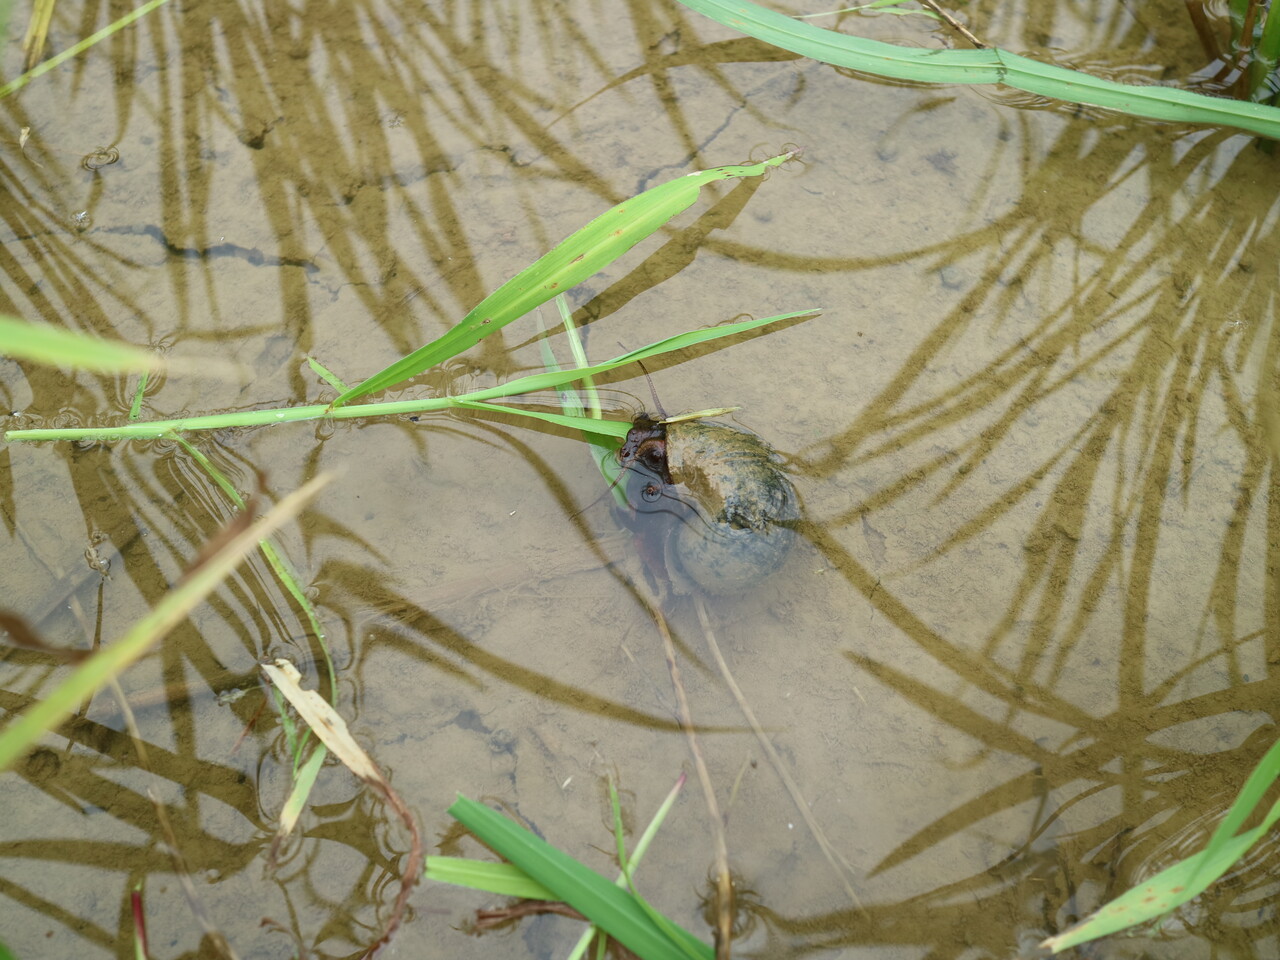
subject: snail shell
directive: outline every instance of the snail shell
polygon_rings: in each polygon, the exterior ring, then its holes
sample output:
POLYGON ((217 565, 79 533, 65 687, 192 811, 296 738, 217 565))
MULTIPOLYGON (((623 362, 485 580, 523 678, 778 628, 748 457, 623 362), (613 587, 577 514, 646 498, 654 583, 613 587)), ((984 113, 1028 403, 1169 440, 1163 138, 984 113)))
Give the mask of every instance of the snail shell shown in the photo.
POLYGON ((641 512, 654 510, 655 501, 679 501, 684 507, 666 545, 667 567, 676 567, 705 592, 716 594, 734 594, 763 580, 781 566, 795 541, 794 523, 800 514, 796 490, 779 466, 779 458, 765 442, 750 432, 711 421, 689 420, 665 424, 641 416, 629 434, 620 456, 623 467, 634 467, 639 477, 627 485, 632 501, 641 512))

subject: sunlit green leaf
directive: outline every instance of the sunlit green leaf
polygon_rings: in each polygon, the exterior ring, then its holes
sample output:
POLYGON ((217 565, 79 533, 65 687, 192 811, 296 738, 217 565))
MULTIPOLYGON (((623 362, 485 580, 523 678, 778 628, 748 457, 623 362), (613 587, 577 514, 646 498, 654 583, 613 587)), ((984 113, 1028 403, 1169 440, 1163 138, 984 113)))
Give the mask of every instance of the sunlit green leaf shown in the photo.
POLYGON ((1275 802, 1259 825, 1239 835, 1235 833, 1252 814, 1280 773, 1280 744, 1278 740, 1256 766, 1204 850, 1169 867, 1107 904, 1085 920, 1061 934, 1044 941, 1043 946, 1056 952, 1160 917, 1199 895, 1229 870, 1262 837, 1280 820, 1280 801, 1275 802))
POLYGON ((107 373, 118 372, 146 372, 161 364, 154 353, 125 344, 108 341, 85 334, 27 322, 14 317, 0 316, 0 355, 28 360, 48 365, 107 373))
POLYGON ((757 176, 793 157, 792 152, 755 164, 724 166, 685 175, 657 186, 619 204, 575 232, 485 298, 446 334, 395 362, 357 386, 341 394, 333 403, 336 409, 357 398, 392 387, 472 347, 485 337, 607 266, 641 240, 694 203, 702 186, 724 179, 757 176))
POLYGON ((555 895, 545 887, 535 881, 513 864, 440 856, 431 856, 427 858, 424 875, 427 879, 480 890, 497 895, 542 900, 555 900, 555 895))
POLYGON ((43 734, 68 716, 85 700, 146 652, 150 647, 190 613, 235 567, 261 540, 297 514, 329 479, 325 474, 291 494, 249 528, 241 532, 224 544, 181 584, 165 595, 155 608, 137 622, 118 640, 106 644, 74 669, 69 677, 0 732, 0 769, 5 769, 43 734))
MULTIPOLYGON (((481 401, 559 387, 633 363, 773 324, 815 315, 816 310, 806 310, 681 333, 589 367, 546 372, 515 379, 500 385, 456 396, 402 401, 367 403, 334 409, 321 404, 127 424, 103 428, 42 428, 6 431, 4 439, 11 441, 148 438, 189 431, 266 425, 327 418, 344 419, 420 413, 467 406, 481 401)), ((611 427, 600 421, 593 429, 598 433, 623 437, 627 429, 619 424, 611 427)), ((542 419, 557 415, 508 410, 542 419)), ((582 422, 565 422, 575 429, 587 429, 582 422)))
POLYGON ((486 844, 552 892, 556 898, 569 904, 645 960, 669 960, 686 957, 686 950, 703 960, 710 960, 714 955, 712 948, 678 926, 679 946, 657 927, 630 894, 500 814, 460 795, 448 811, 486 844))

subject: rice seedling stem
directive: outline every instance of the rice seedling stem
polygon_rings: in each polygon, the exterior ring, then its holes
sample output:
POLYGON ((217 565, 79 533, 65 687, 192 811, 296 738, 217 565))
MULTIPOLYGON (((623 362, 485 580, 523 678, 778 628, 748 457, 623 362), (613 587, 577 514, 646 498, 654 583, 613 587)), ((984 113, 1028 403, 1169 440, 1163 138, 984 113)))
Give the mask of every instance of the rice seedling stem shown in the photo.
POLYGON ((664 654, 677 700, 678 714, 688 742, 712 827, 715 858, 716 910, 716 924, 715 937, 716 960, 729 960, 732 937, 733 903, 733 889, 729 863, 724 821, 706 763, 695 730, 686 692, 680 677, 675 645, 665 618, 655 601, 644 595, 640 594, 662 638, 664 654))

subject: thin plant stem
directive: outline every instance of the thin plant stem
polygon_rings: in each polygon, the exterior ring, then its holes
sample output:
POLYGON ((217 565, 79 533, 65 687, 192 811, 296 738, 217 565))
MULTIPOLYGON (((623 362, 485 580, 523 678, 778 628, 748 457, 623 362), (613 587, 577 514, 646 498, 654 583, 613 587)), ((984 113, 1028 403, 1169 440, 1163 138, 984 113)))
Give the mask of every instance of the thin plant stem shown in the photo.
POLYGON ((675 645, 665 618, 655 602, 646 597, 644 602, 663 639, 664 654, 677 700, 679 718, 687 739, 712 825, 715 850, 716 897, 716 960, 729 960, 732 935, 733 893, 724 823, 703 753, 696 735, 686 692, 682 683, 676 657, 675 645))
POLYGON ((933 0, 921 0, 922 4, 932 11, 971 44, 978 49, 987 49, 988 45, 977 38, 967 27, 951 14, 944 10, 933 0))
POLYGON ((721 652, 701 598, 695 595, 695 605, 705 638, 723 678, 801 816, 845 890, 854 906, 860 910, 866 910, 848 878, 853 869, 835 849, 814 817, 798 786, 786 770, 732 674, 721 652))

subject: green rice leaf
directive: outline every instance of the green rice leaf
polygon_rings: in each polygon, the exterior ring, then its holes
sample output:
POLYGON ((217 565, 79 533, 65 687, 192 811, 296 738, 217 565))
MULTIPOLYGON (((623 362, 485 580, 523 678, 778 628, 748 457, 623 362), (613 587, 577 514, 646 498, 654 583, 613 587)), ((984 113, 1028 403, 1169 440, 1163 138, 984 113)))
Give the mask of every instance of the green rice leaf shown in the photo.
POLYGON ((81 664, 45 698, 38 701, 0 732, 0 769, 5 769, 45 732, 62 722, 84 700, 93 694, 146 652, 150 647, 181 621, 267 536, 297 514, 328 480, 328 475, 322 475, 288 496, 255 523, 224 544, 180 585, 165 595, 155 608, 137 622, 119 639, 103 646, 81 664))
POLYGON ((1001 49, 945 50, 910 48, 843 34, 792 18, 746 0, 681 0, 683 5, 726 26, 798 54, 833 65, 885 77, 930 83, 1001 84, 1065 102, 1090 104, 1131 115, 1173 122, 1234 126, 1271 139, 1280 139, 1280 108, 1204 95, 1169 87, 1122 84, 1058 66, 1042 63, 1001 49))
POLYGON ((480 340, 599 271, 694 203, 703 185, 726 179, 760 175, 794 156, 791 152, 755 164, 724 166, 689 174, 662 184, 613 207, 556 246, 480 302, 460 322, 442 336, 397 361, 359 385, 342 393, 332 404, 336 409, 355 399, 394 386, 476 345, 480 340))
MULTIPOLYGON (((264 556, 281 583, 302 610, 311 628, 312 634, 321 650, 331 693, 336 698, 338 688, 335 668, 318 612, 293 569, 268 538, 259 543, 264 556)), ((178 433, 170 435, 206 473, 240 511, 247 510, 247 505, 228 477, 196 447, 178 433)), ((295 770, 300 759, 295 755, 295 770)))
POLYGON ((1259 828, 1236 837, 1220 848, 1217 856, 1212 859, 1207 858, 1204 851, 1163 870, 1144 883, 1110 902, 1090 917, 1063 933, 1045 940, 1040 946, 1055 952, 1158 918, 1198 895, 1230 868, 1265 831, 1259 828))
POLYGON ((712 948, 673 923, 680 941, 679 945, 655 925, 632 896, 593 871, 493 810, 460 795, 448 812, 472 831, 483 842, 551 891, 557 899, 568 903, 645 960, 668 960, 685 957, 688 950, 700 960, 710 960, 714 955, 712 948))
MULTIPOLYGON (((491 403, 465 400, 457 397, 451 405, 456 407, 481 411, 493 411, 540 420, 582 432, 597 439, 620 440, 624 438, 631 427, 630 422, 599 419, 555 413, 548 411, 526 409, 491 403)), ((615 442, 610 445, 615 451, 619 445, 615 442)))
POLYGON ((296 824, 328 754, 327 748, 322 744, 317 744, 306 762, 295 772, 292 788, 280 814, 277 836, 282 838, 288 835, 296 824))
POLYGON ((14 317, 0 315, 0 355, 38 362, 43 364, 106 373, 129 372, 147 372, 162 364, 154 353, 125 344, 105 340, 85 334, 27 322, 14 317))
POLYGON ((1204 850, 1169 867, 1107 904, 1090 917, 1061 934, 1044 941, 1041 945, 1056 952, 1158 918, 1199 895, 1228 871, 1262 837, 1280 820, 1280 801, 1275 802, 1259 825, 1236 836, 1236 831, 1252 813, 1280 773, 1280 742, 1276 742, 1267 752, 1251 774, 1204 850))
MULTIPOLYGON (((678 334, 590 367, 545 372, 516 379, 497 386, 457 396, 401 401, 368 403, 333 409, 322 404, 211 415, 173 420, 142 422, 103 428, 39 428, 7 431, 4 436, 9 442, 49 440, 152 438, 178 432, 264 425, 328 418, 342 419, 413 414, 465 406, 472 403, 562 386, 635 362, 773 324, 815 315, 817 310, 805 310, 678 334)), ((614 434, 621 426, 608 427, 605 420, 594 424, 595 432, 614 434)), ((583 423, 573 422, 573 429, 587 429, 583 423)), ((526 415, 535 415, 528 411, 518 411, 526 415)))
POLYGON ((77 43, 51 58, 39 64, 0 87, 0 98, 10 95, 34 79, 74 57, 156 9, 169 0, 149 0, 138 8, 126 14, 89 37, 77 43))
POLYGON ((315 358, 308 356, 306 360, 311 369, 340 393, 347 391, 349 388, 345 383, 315 358))
POLYGON ((484 891, 498 895, 549 901, 556 900, 555 894, 535 881, 513 864, 440 856, 431 856, 427 858, 424 876, 428 879, 484 891))
MULTIPOLYGON (((1251 815, 1280 774, 1280 741, 1276 741, 1267 752, 1252 772, 1206 846, 1205 855, 1213 857, 1217 848, 1227 843, 1251 815)), ((1277 814, 1277 807, 1273 807, 1264 823, 1269 825, 1277 814)))

